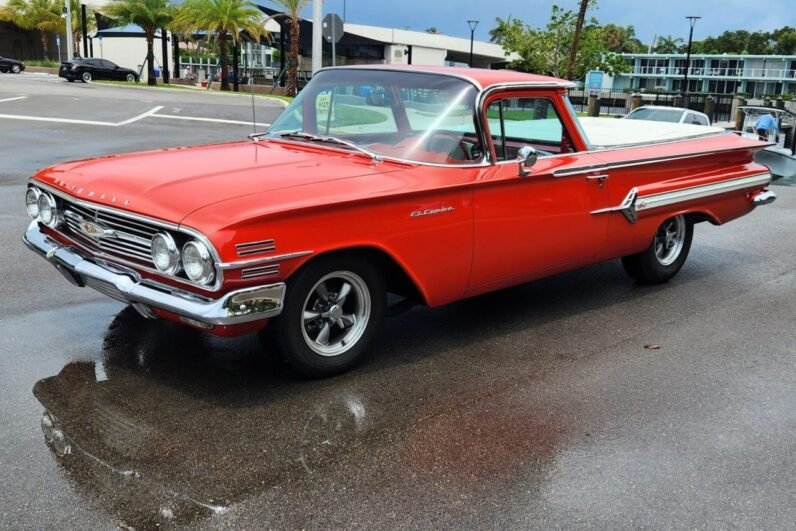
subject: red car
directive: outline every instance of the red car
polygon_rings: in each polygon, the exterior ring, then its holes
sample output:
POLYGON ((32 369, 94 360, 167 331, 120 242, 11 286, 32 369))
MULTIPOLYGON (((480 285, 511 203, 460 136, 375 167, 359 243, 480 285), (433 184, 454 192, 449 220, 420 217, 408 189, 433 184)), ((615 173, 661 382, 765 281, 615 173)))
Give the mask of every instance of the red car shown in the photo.
POLYGON ((327 68, 319 73, 266 132, 241 142, 104 157, 62 164, 42 170, 31 179, 25 198, 32 221, 23 240, 75 285, 88 286, 131 305, 147 318, 162 318, 224 336, 247 334, 275 326, 276 347, 295 369, 308 376, 326 376, 346 370, 362 357, 385 316, 389 292, 421 304, 437 306, 602 261, 620 258, 630 276, 643 284, 667 282, 680 270, 689 252, 695 223, 723 224, 774 200, 768 169, 753 162, 754 153, 767 145, 710 127, 625 120, 578 120, 565 95, 570 82, 517 72, 393 66, 327 68))

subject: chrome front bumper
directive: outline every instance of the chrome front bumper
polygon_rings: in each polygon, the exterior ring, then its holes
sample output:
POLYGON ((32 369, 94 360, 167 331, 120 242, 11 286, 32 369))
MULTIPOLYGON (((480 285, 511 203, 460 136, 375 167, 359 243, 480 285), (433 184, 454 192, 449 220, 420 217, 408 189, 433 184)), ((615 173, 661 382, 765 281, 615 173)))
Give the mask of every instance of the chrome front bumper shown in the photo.
POLYGON ((146 280, 134 271, 123 267, 86 257, 77 249, 61 244, 43 232, 34 220, 29 226, 22 240, 29 248, 45 258, 72 283, 81 287, 87 286, 115 299, 133 305, 139 312, 148 317, 155 317, 151 309, 156 308, 177 314, 190 324, 205 327, 235 325, 274 317, 281 313, 286 289, 284 283, 276 283, 239 290, 222 295, 219 299, 212 299, 146 280))

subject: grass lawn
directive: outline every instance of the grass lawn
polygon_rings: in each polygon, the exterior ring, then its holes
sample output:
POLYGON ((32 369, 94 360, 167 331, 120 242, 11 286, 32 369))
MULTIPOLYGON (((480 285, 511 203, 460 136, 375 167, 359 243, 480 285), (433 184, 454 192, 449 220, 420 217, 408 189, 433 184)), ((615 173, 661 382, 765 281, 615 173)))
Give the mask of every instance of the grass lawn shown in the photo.
POLYGON ((341 104, 334 105, 334 127, 342 127, 354 125, 365 125, 381 123, 387 120, 387 116, 382 113, 360 107, 341 104))
POLYGON ((25 60, 24 62, 26 66, 42 67, 51 68, 59 68, 61 63, 57 61, 46 60, 25 60))
MULTIPOLYGON (((198 92, 202 91, 207 92, 218 93, 222 91, 212 90, 208 91, 204 88, 198 88, 175 84, 166 84, 160 83, 153 86, 148 85, 142 82, 131 82, 111 80, 96 80, 93 82, 102 84, 124 86, 148 89, 183 90, 198 92)), ((289 103, 293 101, 293 97, 278 95, 261 94, 255 93, 255 97, 267 99, 277 99, 289 103)), ((236 93, 232 91, 223 92, 225 94, 237 95, 250 97, 250 93, 245 90, 245 86, 242 86, 240 91, 236 93)))

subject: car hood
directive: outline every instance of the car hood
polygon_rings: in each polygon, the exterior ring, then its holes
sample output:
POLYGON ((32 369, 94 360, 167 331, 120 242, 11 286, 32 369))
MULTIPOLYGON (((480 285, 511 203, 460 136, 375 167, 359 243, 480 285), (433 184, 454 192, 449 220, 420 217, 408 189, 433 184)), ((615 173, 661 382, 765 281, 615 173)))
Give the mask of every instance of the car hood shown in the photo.
POLYGON ((191 212, 215 203, 243 196, 390 171, 390 167, 397 169, 396 165, 382 163, 377 165, 369 158, 353 152, 279 141, 246 141, 103 157, 62 164, 42 170, 34 179, 80 199, 179 224, 191 212))

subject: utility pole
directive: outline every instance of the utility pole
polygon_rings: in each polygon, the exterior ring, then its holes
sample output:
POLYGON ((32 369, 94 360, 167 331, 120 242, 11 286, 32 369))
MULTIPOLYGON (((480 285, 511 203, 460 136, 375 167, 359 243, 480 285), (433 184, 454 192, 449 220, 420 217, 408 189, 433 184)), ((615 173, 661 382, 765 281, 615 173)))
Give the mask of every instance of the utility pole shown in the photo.
POLYGON ((73 59, 73 39, 72 30, 71 11, 70 0, 65 0, 65 5, 64 12, 66 16, 66 20, 67 60, 70 61, 73 59))
POLYGON ((322 32, 322 0, 313 0, 312 25, 312 73, 313 75, 322 68, 322 58, 323 50, 322 45, 323 41, 322 32))
POLYGON ((478 20, 468 20, 467 22, 470 28, 471 32, 470 46, 469 63, 469 67, 472 68, 473 66, 473 54, 474 36, 474 32, 479 22, 478 20))
POLYGON ((694 26, 697 20, 702 17, 696 16, 688 16, 685 18, 689 20, 690 28, 687 50, 686 66, 685 71, 683 85, 684 83, 683 89, 684 103, 687 108, 688 105, 687 99, 688 93, 688 75, 690 68, 690 60, 692 45, 693 32, 694 26))

